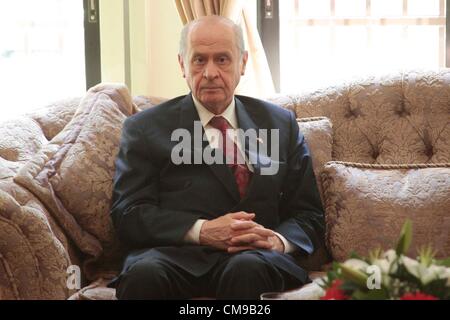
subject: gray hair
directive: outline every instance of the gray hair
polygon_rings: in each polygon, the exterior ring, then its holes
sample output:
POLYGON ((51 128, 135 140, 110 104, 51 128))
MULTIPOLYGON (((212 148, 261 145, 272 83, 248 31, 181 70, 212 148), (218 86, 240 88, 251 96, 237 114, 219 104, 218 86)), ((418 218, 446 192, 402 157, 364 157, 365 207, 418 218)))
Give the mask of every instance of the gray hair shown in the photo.
MULTIPOLYGON (((213 16, 220 21, 228 24, 232 27, 234 32, 238 50, 242 59, 245 50, 245 46, 243 32, 242 28, 231 20, 225 17, 219 16, 213 16)), ((190 32, 192 28, 195 24, 199 22, 199 20, 193 20, 185 25, 182 30, 180 39, 179 48, 179 53, 183 58, 187 52, 187 40, 190 32)))

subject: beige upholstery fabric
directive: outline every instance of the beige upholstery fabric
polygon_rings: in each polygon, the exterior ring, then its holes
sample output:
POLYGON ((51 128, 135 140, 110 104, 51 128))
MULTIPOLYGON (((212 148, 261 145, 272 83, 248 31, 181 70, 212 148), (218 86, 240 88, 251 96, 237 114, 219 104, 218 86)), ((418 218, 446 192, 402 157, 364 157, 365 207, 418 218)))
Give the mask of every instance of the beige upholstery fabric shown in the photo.
MULTIPOLYGON (((332 125, 328 118, 324 117, 316 117, 312 118, 307 118, 297 119, 299 125, 299 129, 304 135, 313 159, 314 172, 316 176, 317 184, 322 201, 324 204, 324 199, 321 182, 321 174, 325 164, 332 160, 332 125)), ((321 270, 321 266, 329 262, 330 260, 330 255, 325 246, 319 248, 311 255, 296 255, 296 262, 307 270, 321 270)))
POLYGON ((133 98, 134 103, 139 111, 142 111, 159 104, 164 102, 168 100, 168 99, 160 97, 139 96, 138 96, 133 98))
MULTIPOLYGON (((109 211, 115 158, 118 150, 120 136, 123 121, 134 112, 134 107, 126 87, 107 85, 101 85, 90 89, 78 108, 73 119, 65 128, 28 163, 21 169, 14 179, 38 197, 52 213, 81 251, 95 258, 99 258, 103 254, 108 258, 116 253, 120 253, 110 218, 109 211)), ((85 269, 86 277, 90 279, 93 277, 90 270, 85 269)))
POLYGON ((70 260, 63 245, 58 240, 52 230, 44 213, 32 205, 22 206, 10 195, 0 189, 0 299, 65 299, 70 293, 66 285, 66 275, 65 271, 70 264, 70 260))
POLYGON ((326 163, 332 160, 332 146, 333 138, 332 125, 329 119, 325 117, 317 117, 313 118, 306 118, 298 119, 299 129, 304 135, 312 156, 313 160, 314 173, 315 173, 321 197, 323 203, 323 195, 320 180, 320 175, 323 168, 326 163))
POLYGON ((28 115, 29 117, 39 124, 47 140, 53 139, 67 124, 72 118, 75 112, 79 105, 81 98, 75 97, 56 102, 41 109, 37 110, 31 114, 28 115))
POLYGON ((373 77, 359 80, 337 87, 322 89, 315 92, 273 98, 272 100, 287 108, 294 110, 299 118, 322 116, 328 117, 333 124, 333 160, 367 163, 387 163, 391 164, 412 163, 435 163, 450 162, 450 68, 441 71, 429 72, 409 72, 392 74, 381 77, 373 77))
POLYGON ((11 178, 15 175, 15 171, 20 167, 20 164, 16 162, 10 162, 1 157, 0 158, 0 180, 11 178))
MULTIPOLYGON (((51 230, 56 242, 60 242, 63 246, 70 259, 71 264, 80 265, 80 255, 78 251, 67 237, 66 234, 41 202, 36 197, 23 187, 13 182, 12 179, 8 179, 0 180, 0 190, 8 194, 22 207, 33 208, 31 209, 36 210, 44 215, 51 230)), ((14 245, 8 249, 14 252, 14 245)))
POLYGON ((12 172, 16 172, 18 168, 31 158, 44 144, 48 142, 42 132, 38 124, 33 120, 29 118, 20 118, 3 123, 0 127, 0 136, 2 137, 0 140, 0 179, 10 177, 12 172))
POLYGON ((421 246, 431 244, 441 258, 450 256, 450 164, 437 165, 431 168, 423 165, 385 166, 372 166, 334 162, 330 162, 325 167, 322 176, 326 206, 326 238, 329 249, 334 259, 342 261, 348 258, 353 250, 360 255, 367 255, 370 250, 380 247, 386 250, 393 247, 397 241, 402 226, 407 218, 413 221, 413 242, 409 253, 414 257, 417 253, 417 249, 421 246))

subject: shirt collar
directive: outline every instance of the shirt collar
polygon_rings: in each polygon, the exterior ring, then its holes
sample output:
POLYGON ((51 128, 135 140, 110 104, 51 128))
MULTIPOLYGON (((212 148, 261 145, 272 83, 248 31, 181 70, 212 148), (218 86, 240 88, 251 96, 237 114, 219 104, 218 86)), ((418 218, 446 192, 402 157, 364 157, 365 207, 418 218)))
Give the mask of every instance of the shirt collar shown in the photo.
POLYGON ((192 95, 195 107, 199 115, 199 117, 203 127, 207 126, 212 118, 216 116, 221 116, 225 118, 233 129, 237 129, 238 125, 237 124, 237 120, 235 106, 235 101, 234 96, 229 106, 225 110, 222 114, 216 115, 207 109, 192 95))

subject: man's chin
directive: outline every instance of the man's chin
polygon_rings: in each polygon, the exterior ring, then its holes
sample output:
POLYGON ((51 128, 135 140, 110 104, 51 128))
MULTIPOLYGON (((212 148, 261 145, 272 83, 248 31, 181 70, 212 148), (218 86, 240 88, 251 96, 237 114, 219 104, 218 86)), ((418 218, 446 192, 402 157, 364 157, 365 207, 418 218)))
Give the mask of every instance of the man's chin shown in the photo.
POLYGON ((227 107, 229 103, 226 102, 225 99, 216 97, 218 98, 204 98, 199 100, 200 103, 205 107, 212 112, 214 112, 212 110, 223 112, 226 107, 227 107))

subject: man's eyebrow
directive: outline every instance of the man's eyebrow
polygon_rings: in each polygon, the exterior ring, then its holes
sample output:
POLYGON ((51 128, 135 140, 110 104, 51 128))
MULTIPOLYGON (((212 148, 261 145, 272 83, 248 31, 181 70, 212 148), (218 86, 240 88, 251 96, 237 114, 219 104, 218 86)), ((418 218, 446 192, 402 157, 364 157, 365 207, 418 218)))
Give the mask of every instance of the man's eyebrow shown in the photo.
MULTIPOLYGON (((228 51, 220 51, 222 52, 218 52, 211 54, 214 56, 218 56, 225 55, 229 56, 232 55, 232 52, 228 51)), ((193 51, 192 56, 203 56, 208 55, 208 53, 202 52, 194 52, 193 51)))

